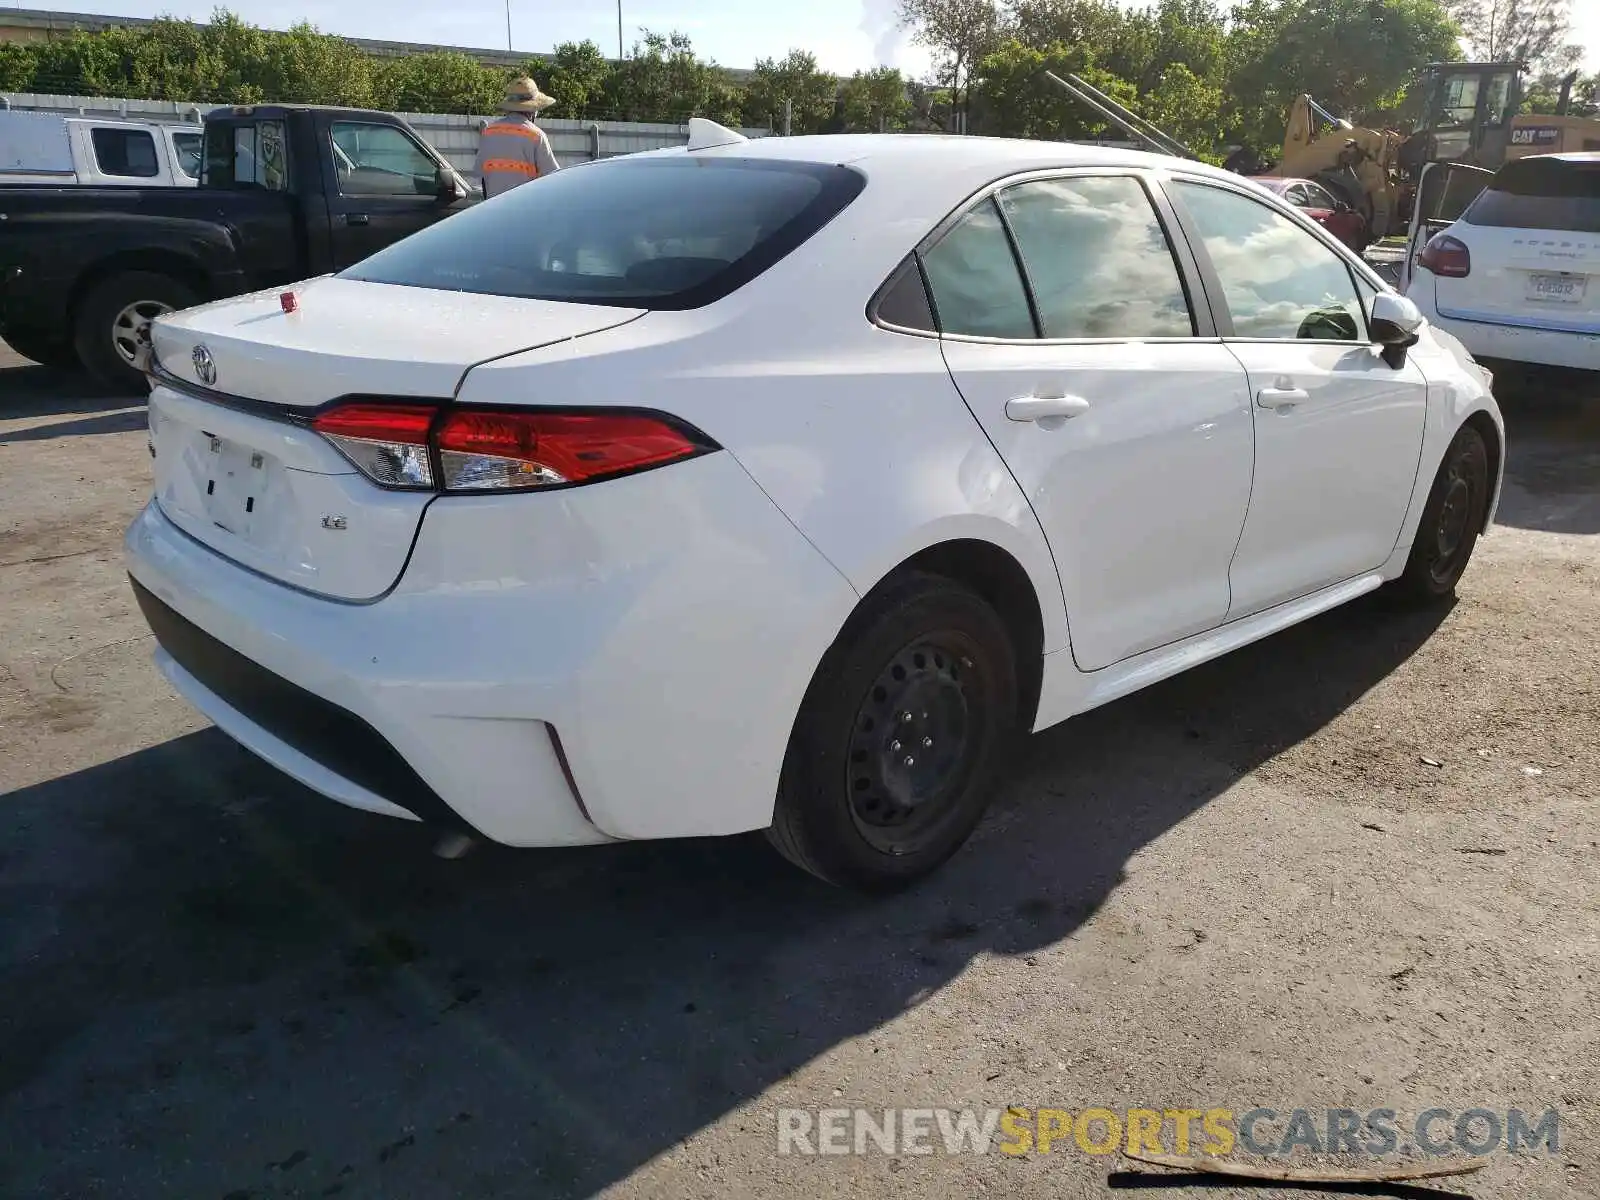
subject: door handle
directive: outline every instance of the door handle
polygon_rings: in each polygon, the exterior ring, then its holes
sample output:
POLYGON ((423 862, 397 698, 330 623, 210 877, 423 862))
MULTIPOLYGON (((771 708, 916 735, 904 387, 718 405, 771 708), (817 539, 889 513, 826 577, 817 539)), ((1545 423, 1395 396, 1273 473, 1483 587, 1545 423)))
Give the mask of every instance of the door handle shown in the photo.
POLYGON ((1257 392, 1257 399, 1260 407, 1276 410, 1287 410, 1309 400, 1309 394, 1306 390, 1297 388, 1264 388, 1257 392))
POLYGON ((1005 407, 1005 415, 1010 420, 1018 422, 1034 422, 1044 429, 1058 428, 1067 420, 1087 412, 1090 406, 1088 401, 1080 397, 1063 395, 1059 396, 1029 396, 1014 398, 1008 401, 1005 407))
POLYGON ((345 218, 346 224, 352 226, 366 226, 370 224, 370 219, 368 214, 364 213, 346 213, 345 218))

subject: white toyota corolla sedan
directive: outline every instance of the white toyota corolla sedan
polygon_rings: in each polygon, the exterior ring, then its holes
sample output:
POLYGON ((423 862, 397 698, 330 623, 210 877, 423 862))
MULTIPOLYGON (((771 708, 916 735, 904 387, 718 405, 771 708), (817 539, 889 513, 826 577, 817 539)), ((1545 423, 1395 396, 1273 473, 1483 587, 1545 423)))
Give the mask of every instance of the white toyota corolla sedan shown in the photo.
POLYGON ((331 277, 162 317, 154 327, 149 411, 156 494, 126 535, 127 563, 168 680, 208 718, 261 757, 334 801, 519 847, 767 831, 784 855, 828 881, 885 890, 921 877, 955 852, 979 820, 1020 733, 1044 728, 1382 587, 1424 603, 1451 594, 1497 504, 1505 438, 1485 374, 1320 226, 1245 180, 1188 161, 1068 144, 922 136, 742 139, 700 122, 689 147, 569 169, 471 209, 331 277))

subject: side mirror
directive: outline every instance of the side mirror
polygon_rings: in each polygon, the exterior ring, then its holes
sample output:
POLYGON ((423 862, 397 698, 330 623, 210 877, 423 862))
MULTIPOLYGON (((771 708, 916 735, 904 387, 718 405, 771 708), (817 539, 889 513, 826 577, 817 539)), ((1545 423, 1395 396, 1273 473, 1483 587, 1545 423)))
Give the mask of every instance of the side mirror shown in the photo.
POLYGON ((1370 321, 1371 338, 1374 344, 1381 347, 1384 360, 1396 370, 1404 364, 1407 350, 1418 342, 1423 319, 1421 312, 1409 298, 1393 293, 1386 292, 1377 294, 1372 303, 1370 321))
POLYGON ((436 195, 439 202, 448 204, 457 202, 466 196, 453 170, 442 166, 437 169, 436 176, 436 195))

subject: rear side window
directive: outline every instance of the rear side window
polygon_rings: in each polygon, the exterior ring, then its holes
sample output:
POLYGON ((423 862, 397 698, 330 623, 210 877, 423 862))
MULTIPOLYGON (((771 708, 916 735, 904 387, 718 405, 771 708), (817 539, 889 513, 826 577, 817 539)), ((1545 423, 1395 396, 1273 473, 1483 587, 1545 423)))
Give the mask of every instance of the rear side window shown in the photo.
POLYGON ((246 124, 215 124, 208 127, 205 135, 202 183, 208 187, 233 188, 260 188, 271 191, 287 190, 288 180, 285 127, 279 120, 246 124))
POLYGON ((1001 192, 1000 204, 1013 233, 1033 292, 1043 336, 1054 339, 1130 338, 1180 338, 1194 336, 1194 325, 1176 261, 1149 198, 1136 178, 1125 177, 1067 177, 1023 183, 1001 192))
POLYGON ((1028 297, 1009 238, 995 203, 991 198, 964 214, 957 222, 922 258, 941 333, 1012 339, 1033 339, 1036 335, 1028 297))
POLYGON ((179 168, 188 178, 198 179, 201 171, 202 159, 202 135, 198 133, 176 133, 173 139, 179 168))
POLYGON ((602 162, 556 173, 480 204, 393 245, 343 273, 345 278, 432 289, 652 309, 688 309, 712 302, 750 281, 808 240, 860 193, 866 181, 859 173, 840 166, 787 161, 675 155, 670 157, 602 162))
POLYGON ((1600 232, 1600 160, 1585 163, 1555 158, 1531 158, 1508 163, 1463 214, 1466 221, 1477 226, 1593 233, 1600 232))
POLYGON ((159 175, 159 164, 153 135, 149 131, 111 128, 98 128, 91 131, 91 138, 98 169, 102 174, 121 177, 151 178, 159 175))

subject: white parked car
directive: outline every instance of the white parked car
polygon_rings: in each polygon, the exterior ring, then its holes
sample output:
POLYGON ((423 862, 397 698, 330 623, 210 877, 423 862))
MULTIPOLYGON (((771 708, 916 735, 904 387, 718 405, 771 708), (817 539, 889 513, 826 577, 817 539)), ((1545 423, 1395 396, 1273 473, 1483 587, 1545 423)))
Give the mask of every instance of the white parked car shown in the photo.
POLYGON ((752 141, 698 123, 690 146, 567 171, 455 216, 331 278, 161 317, 154 325, 150 418, 156 494, 126 534, 127 562, 168 679, 243 745, 328 797, 374 812, 421 819, 517 847, 768 831, 785 855, 826 879, 870 890, 917 879, 953 853, 977 824, 1020 732, 1044 728, 1382 587, 1427 602, 1451 593, 1497 503, 1504 441, 1501 417, 1476 365, 1317 224, 1247 181, 1191 162, 1093 147, 960 137, 820 137, 752 141))
POLYGON ((1419 189, 1418 219, 1413 222, 1413 247, 1402 277, 1402 286, 1429 322, 1454 334, 1473 355, 1531 364, 1600 371, 1600 151, 1524 157, 1510 162, 1494 173, 1453 164, 1429 166, 1419 189), (1428 222, 1427 215, 1441 207, 1459 219, 1428 222))
POLYGON ((0 184, 111 186, 197 186, 200 171, 203 131, 199 124, 175 125, 146 121, 64 116, 56 114, 0 110, 0 184))

